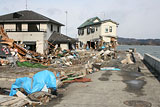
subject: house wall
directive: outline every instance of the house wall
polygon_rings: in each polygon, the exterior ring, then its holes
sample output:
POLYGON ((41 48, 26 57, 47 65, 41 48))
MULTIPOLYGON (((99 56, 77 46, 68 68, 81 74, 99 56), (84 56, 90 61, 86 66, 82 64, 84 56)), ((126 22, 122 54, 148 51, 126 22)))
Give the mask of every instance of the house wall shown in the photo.
POLYGON ((45 24, 41 23, 40 26, 40 30, 42 31, 46 31, 46 35, 44 37, 44 43, 43 41, 44 45, 44 46, 45 51, 48 47, 48 42, 45 41, 48 40, 52 33, 55 31, 57 32, 57 27, 59 26, 52 24, 53 29, 52 30, 51 32, 51 24, 49 23, 47 24, 46 22, 45 24))
POLYGON ((10 38, 15 40, 16 41, 36 41, 36 52, 42 53, 43 54, 45 49, 44 44, 44 36, 47 34, 44 32, 7 32, 7 33, 9 37, 10 38))
POLYGON ((95 30, 95 32, 93 33, 87 34, 87 28, 88 27, 84 28, 84 34, 83 35, 79 35, 78 37, 81 42, 86 43, 86 42, 92 40, 90 39, 99 38, 101 31, 101 30, 100 26, 96 25, 97 26, 92 26, 92 27, 96 28, 97 27, 97 32, 95 28, 95 30))
POLYGON ((60 44, 60 48, 61 46, 62 50, 67 49, 69 49, 69 45, 67 44, 60 44))
MULTIPOLYGON (((99 36, 102 36, 104 41, 106 42, 110 42, 111 41, 111 37, 117 37, 116 32, 117 34, 116 29, 117 31, 117 25, 115 23, 109 22, 103 22, 101 25, 97 26, 98 30, 99 31, 95 31, 94 33, 87 34, 87 26, 84 30, 84 35, 78 35, 79 41, 83 42, 85 45, 86 42, 91 40, 92 39, 99 38, 99 36), (111 26, 112 28, 112 32, 109 31, 109 27, 111 26), (108 32, 106 32, 106 28, 108 28, 108 32)), ((92 27, 97 27, 95 25, 93 26, 89 26, 92 27)))
MULTIPOLYGON (((52 32, 51 29, 51 23, 40 23, 40 31, 45 31, 43 32, 7 32, 8 36, 16 41, 37 41, 36 44, 36 49, 37 49, 36 51, 43 54, 44 53, 44 49, 45 51, 48 47, 48 42, 45 41, 48 40, 52 33, 55 31, 57 32, 58 28, 57 30, 58 25, 52 24, 53 28, 52 32)), ((16 24, 4 24, 4 29, 7 31, 16 31, 16 24)), ((22 24, 22 31, 28 31, 28 25, 27 23, 25 24, 26 23, 22 24)), ((64 47, 65 48, 66 48, 65 44, 64 47)), ((61 28, 60 31, 61 33, 61 28)))
POLYGON ((101 36, 106 36, 113 37, 117 37, 116 32, 117 34, 116 29, 117 31, 117 25, 111 22, 104 22, 106 23, 102 23, 101 26, 101 36), (109 31, 109 27, 111 26, 112 28, 112 32, 109 31), (108 28, 108 32, 106 32, 106 28, 108 28))

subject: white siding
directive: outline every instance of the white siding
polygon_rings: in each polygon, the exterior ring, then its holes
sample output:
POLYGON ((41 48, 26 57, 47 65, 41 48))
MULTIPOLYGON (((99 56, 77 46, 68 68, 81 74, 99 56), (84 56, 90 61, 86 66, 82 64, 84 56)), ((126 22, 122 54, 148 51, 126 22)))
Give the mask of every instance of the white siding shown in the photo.
POLYGON ((116 37, 117 35, 116 36, 117 31, 116 33, 117 25, 111 22, 107 22, 102 24, 101 25, 101 35, 103 36, 107 36, 116 37), (112 32, 109 31, 109 27, 111 26, 112 28, 112 32), (108 28, 108 32, 106 32, 106 28, 108 28))
POLYGON ((79 35, 79 37, 78 37, 81 42, 86 43, 86 42, 91 40, 92 39, 99 38, 101 31, 101 30, 100 26, 93 26, 95 28, 95 32, 93 33, 90 32, 90 34, 87 34, 87 28, 84 29, 84 34, 83 35, 79 35), (97 31, 96 32, 96 27, 97 27, 97 31))

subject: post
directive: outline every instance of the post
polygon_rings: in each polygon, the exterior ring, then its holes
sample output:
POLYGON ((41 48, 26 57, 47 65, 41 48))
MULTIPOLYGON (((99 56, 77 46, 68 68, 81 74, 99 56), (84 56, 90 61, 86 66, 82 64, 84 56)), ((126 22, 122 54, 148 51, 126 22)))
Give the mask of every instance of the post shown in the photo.
POLYGON ((26 11, 27 9, 27 0, 26 1, 26 11))
POLYGON ((68 12, 66 11, 65 10, 66 16, 66 37, 67 35, 67 16, 68 12))

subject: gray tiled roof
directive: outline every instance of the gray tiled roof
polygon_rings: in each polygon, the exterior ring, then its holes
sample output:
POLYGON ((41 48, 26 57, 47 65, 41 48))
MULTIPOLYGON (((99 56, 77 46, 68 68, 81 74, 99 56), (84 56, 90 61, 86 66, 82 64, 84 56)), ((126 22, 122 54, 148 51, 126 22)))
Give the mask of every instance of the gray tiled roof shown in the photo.
POLYGON ((50 42, 54 44, 61 43, 75 43, 77 40, 67 36, 63 34, 61 34, 57 32, 53 32, 49 39, 47 40, 50 42))
POLYGON ((64 25, 58 22, 47 17, 33 11, 29 10, 22 10, 24 11, 20 11, 4 15, 0 16, 0 21, 1 23, 4 22, 2 23, 7 22, 48 22, 56 24, 61 26, 65 26, 64 25))

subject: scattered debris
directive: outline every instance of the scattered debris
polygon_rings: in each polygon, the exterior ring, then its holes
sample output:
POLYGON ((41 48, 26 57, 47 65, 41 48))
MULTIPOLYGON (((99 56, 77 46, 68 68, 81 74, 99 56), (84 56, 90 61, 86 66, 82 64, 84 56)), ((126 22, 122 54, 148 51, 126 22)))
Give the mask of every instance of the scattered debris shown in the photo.
POLYGON ((61 87, 64 84, 76 82, 91 82, 91 79, 86 77, 86 75, 92 73, 97 72, 101 70, 120 70, 120 69, 112 67, 105 67, 101 68, 102 63, 110 60, 116 58, 116 53, 114 50, 110 50, 105 46, 101 45, 97 46, 97 51, 91 49, 87 46, 86 45, 85 49, 79 50, 63 50, 59 47, 55 45, 54 45, 48 41, 44 41, 50 46, 48 50, 47 49, 44 55, 33 51, 28 50, 24 45, 25 44, 20 44, 16 43, 12 38, 11 40, 5 32, 4 32, 3 28, 0 28, 0 34, 2 38, 1 40, 0 38, 0 49, 3 48, 3 51, 0 51, 0 66, 20 67, 29 68, 39 68, 43 69, 42 71, 34 73, 33 72, 29 72, 27 77, 23 76, 23 78, 17 78, 15 82, 12 85, 9 98, 13 98, 13 101, 9 101, 1 103, 0 104, 1 105, 8 106, 12 105, 17 106, 22 105, 20 106, 30 105, 34 106, 48 103, 53 98, 57 97, 57 95, 52 93, 57 92, 57 88, 61 87))

